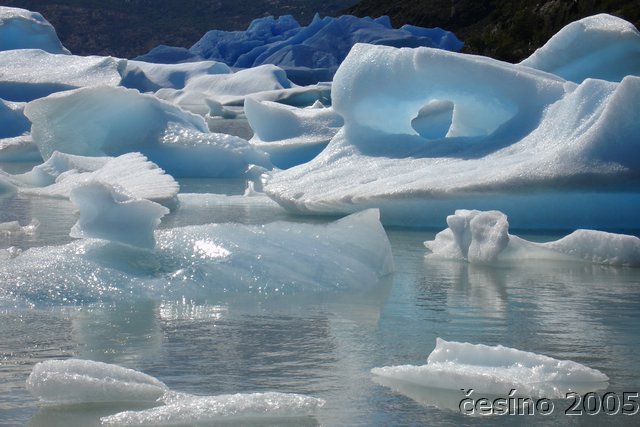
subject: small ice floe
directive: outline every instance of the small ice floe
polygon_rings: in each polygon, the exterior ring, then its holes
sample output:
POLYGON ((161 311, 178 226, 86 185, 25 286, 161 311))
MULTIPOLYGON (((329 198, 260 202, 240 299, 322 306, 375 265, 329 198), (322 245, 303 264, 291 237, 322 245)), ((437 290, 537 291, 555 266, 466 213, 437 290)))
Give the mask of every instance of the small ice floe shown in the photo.
POLYGON ((490 263, 502 261, 545 260, 564 260, 583 261, 600 264, 640 267, 640 238, 634 236, 593 230, 578 230, 558 240, 544 243, 535 243, 510 234, 507 216, 499 211, 456 210, 454 215, 447 216, 448 228, 437 234, 434 240, 423 243, 430 252, 428 256, 466 260, 471 263, 490 263))
POLYGON ((279 418, 302 417, 312 415, 325 404, 324 400, 297 394, 275 392, 198 396, 171 391, 166 385, 157 379, 138 371, 110 364, 87 360, 70 359, 66 360, 50 360, 36 364, 27 380, 27 388, 43 405, 54 406, 95 403, 112 404, 115 411, 120 403, 124 409, 134 404, 146 403, 158 406, 139 411, 125 411, 103 417, 99 420, 104 425, 170 425, 190 423, 199 423, 250 418, 279 418))
POLYGON ((160 223, 162 217, 169 213, 169 209, 157 203, 144 199, 137 199, 121 188, 97 181, 92 181, 78 185, 71 191, 70 198, 80 212, 80 216, 70 233, 71 237, 82 238, 95 238, 122 243, 143 248, 152 249, 155 245, 154 231, 160 223))
POLYGON ((560 360, 534 353, 501 346, 452 342, 437 338, 436 347, 427 359, 427 364, 419 366, 410 365, 392 366, 372 369, 372 373, 381 378, 384 385, 401 390, 407 386, 458 392, 458 403, 465 397, 459 390, 471 390, 477 396, 524 396, 532 398, 565 398, 567 392, 584 393, 607 388, 609 378, 601 372, 570 360, 560 360))

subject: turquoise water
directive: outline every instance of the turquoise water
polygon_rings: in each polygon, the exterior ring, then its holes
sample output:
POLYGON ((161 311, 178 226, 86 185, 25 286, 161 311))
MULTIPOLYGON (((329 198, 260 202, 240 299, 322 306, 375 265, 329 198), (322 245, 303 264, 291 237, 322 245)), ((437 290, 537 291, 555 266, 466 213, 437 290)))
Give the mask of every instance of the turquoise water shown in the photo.
MULTIPOLYGON (((396 390, 377 383, 369 370, 374 367, 402 364, 423 365, 438 336, 447 340, 513 347, 558 358, 573 360, 606 373, 610 378, 609 391, 619 394, 640 391, 640 270, 567 263, 526 263, 500 267, 474 266, 459 262, 426 259, 422 242, 435 236, 433 231, 387 229, 394 253, 396 273, 377 287, 377 292, 366 299, 341 298, 329 301, 303 300, 292 304, 285 302, 213 300, 131 300, 67 307, 3 308, 0 320, 0 425, 65 426, 98 425, 99 417, 131 408, 127 407, 83 406, 41 409, 25 389, 25 381, 35 363, 54 358, 78 357, 113 363, 140 370, 165 382, 172 390, 204 395, 246 392, 276 391, 305 394, 325 399, 327 403, 315 416, 291 421, 288 425, 354 426, 543 424, 566 425, 639 424, 640 416, 564 415, 571 401, 557 401, 552 415, 473 417, 460 414, 454 404, 464 397, 461 392, 445 392, 407 387, 396 390)), ((26 247, 69 243, 68 230, 75 221, 73 206, 65 200, 0 197, 0 222, 38 218, 42 225, 39 234, 1 243, 26 247)), ((223 196, 188 195, 179 210, 164 220, 163 227, 230 221, 257 224, 278 220, 322 222, 323 218, 293 218, 273 205, 225 205, 223 196)), ((239 193, 244 186, 237 182, 183 181, 183 191, 239 193)), ((254 421, 249 425, 281 425, 281 421, 254 421)), ((558 236, 523 236, 540 240, 558 236)))

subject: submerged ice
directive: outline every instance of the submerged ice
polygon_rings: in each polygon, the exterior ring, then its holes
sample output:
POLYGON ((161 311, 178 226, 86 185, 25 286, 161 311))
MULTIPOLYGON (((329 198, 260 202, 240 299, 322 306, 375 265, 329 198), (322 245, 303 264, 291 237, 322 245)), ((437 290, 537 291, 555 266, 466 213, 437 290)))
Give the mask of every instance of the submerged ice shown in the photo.
POLYGON ((516 390, 517 396, 553 398, 566 398, 565 393, 571 391, 582 393, 607 388, 609 378, 601 372, 570 360, 559 360, 546 356, 506 347, 445 341, 438 337, 434 351, 427 358, 427 364, 419 366, 409 365, 392 366, 372 369, 373 374, 391 380, 388 384, 393 387, 394 383, 410 383, 427 388, 451 390, 472 389, 478 395, 507 395, 512 389, 516 390))

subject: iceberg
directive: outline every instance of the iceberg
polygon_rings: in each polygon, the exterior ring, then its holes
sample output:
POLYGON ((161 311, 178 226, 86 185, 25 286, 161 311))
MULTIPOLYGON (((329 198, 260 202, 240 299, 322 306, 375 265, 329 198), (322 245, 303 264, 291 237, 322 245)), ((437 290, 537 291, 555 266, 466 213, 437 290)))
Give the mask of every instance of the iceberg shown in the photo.
POLYGON ((144 199, 170 206, 175 205, 179 187, 178 183, 170 176, 140 153, 129 153, 116 157, 90 157, 70 155, 55 151, 47 161, 35 167, 30 171, 23 174, 5 176, 21 193, 38 196, 62 198, 70 198, 74 188, 87 182, 98 181, 113 186, 121 188, 127 193, 138 199, 144 199))
POLYGON ((336 73, 332 91, 333 109, 344 118, 344 126, 318 156, 309 162, 286 170, 273 172, 265 187, 265 192, 289 211, 310 214, 338 214, 378 206, 385 224, 440 227, 445 216, 457 208, 500 210, 508 214, 513 226, 520 228, 637 228, 636 212, 640 205, 640 194, 637 190, 640 165, 637 161, 638 108, 640 97, 640 78, 628 75, 619 83, 588 79, 579 85, 542 71, 490 59, 427 48, 406 49, 357 44, 336 73))
POLYGON ((247 95, 258 92, 279 90, 291 88, 292 84, 287 78, 283 70, 273 65, 264 65, 228 74, 216 74, 198 75, 189 80, 183 89, 175 89, 167 88, 158 90, 155 94, 159 98, 177 105, 186 110, 202 115, 208 114, 210 109, 207 101, 214 101, 224 106, 242 106, 247 95))
MULTIPOLYGON (((36 146, 33 142, 30 135, 24 135, 0 139, 0 162, 39 162, 43 160, 36 146)), ((0 180, 2 179, 0 173, 0 180)), ((0 194, 3 192, 1 189, 0 194)))
POLYGON ((400 29, 393 29, 387 16, 375 19, 350 16, 330 17, 320 18, 317 14, 308 26, 302 27, 292 16, 286 15, 276 19, 270 16, 254 20, 246 31, 234 31, 230 32, 215 30, 207 32, 189 51, 194 56, 224 62, 232 67, 248 68, 266 64, 274 64, 286 70, 289 77, 297 83, 306 85, 323 81, 330 81, 337 68, 347 55, 352 46, 357 43, 369 43, 382 45, 415 47, 426 46, 459 51, 463 44, 452 33, 439 29, 429 29, 412 26, 405 26, 400 29))
POLYGON ((20 49, 39 49, 54 54, 68 54, 70 53, 62 44, 58 38, 55 30, 51 24, 39 13, 17 8, 0 6, 0 51, 20 49))
POLYGON ((30 102, 25 108, 25 114, 32 122, 31 135, 44 159, 48 159, 54 151, 83 156, 117 156, 131 152, 140 152, 171 175, 178 177, 243 177, 259 174, 272 166, 267 154, 255 149, 244 139, 224 134, 211 133, 202 117, 190 113, 148 94, 142 94, 132 89, 102 86, 75 90, 56 94, 30 102))
POLYGON ((425 242, 425 246, 430 252, 428 256, 451 259, 459 259, 474 263, 491 263, 505 261, 557 260, 566 261, 583 261, 600 264, 629 266, 636 267, 640 266, 640 238, 634 236, 593 230, 577 230, 565 237, 555 241, 544 243, 531 242, 508 233, 509 227, 506 214, 498 211, 457 210, 454 215, 447 216, 448 228, 436 235, 434 240, 425 242))
POLYGON ((163 397, 168 390, 167 386, 159 380, 141 372, 106 363, 79 359, 69 359, 65 360, 49 360, 37 363, 33 368, 26 382, 27 390, 43 404, 48 405, 65 405, 83 403, 108 403, 119 402, 123 403, 140 402, 154 403, 163 397))
POLYGON ((247 96, 244 107, 246 117, 254 132, 254 137, 250 140, 251 144, 268 153, 274 165, 279 168, 284 169, 309 161, 324 149, 328 143, 343 125, 343 118, 333 111, 331 107, 326 108, 318 101, 312 106, 305 108, 299 108, 270 101, 259 101, 247 96))
POLYGON ((169 213, 169 209, 157 203, 144 199, 136 199, 121 188, 112 186, 98 181, 91 181, 75 186, 70 193, 70 199, 80 212, 79 220, 71 229, 70 236, 76 238, 94 238, 117 242, 142 248, 152 249, 155 245, 154 230, 160 223, 162 217, 169 213))
POLYGON ((553 36, 545 45, 538 49, 529 57, 524 60, 519 64, 553 73, 571 81, 579 83, 588 78, 595 78, 618 82, 628 75, 640 76, 640 34, 634 25, 620 18, 606 14, 599 14, 570 23, 553 36))
MULTIPOLYGON (((431 389, 456 390, 470 390, 477 396, 487 395, 494 396, 523 396, 531 398, 565 398, 567 392, 573 391, 580 394, 608 387, 609 378, 601 372, 570 360, 560 360, 534 353, 501 346, 452 342, 437 338, 436 347, 427 359, 427 364, 419 366, 411 365, 391 366, 371 369, 373 374, 386 379, 388 385, 408 383, 431 389)), ((465 397, 461 392, 458 401, 465 397)))
POLYGON ((10 261, 0 260, 0 304, 41 304, 106 302, 135 298, 202 298, 227 301, 238 299, 273 300, 311 297, 316 304, 319 296, 344 298, 375 292, 384 285, 383 279, 394 270, 390 245, 376 210, 369 210, 326 224, 309 224, 280 221, 262 225, 243 225, 235 223, 211 224, 157 230, 155 234, 156 246, 151 250, 90 239, 86 239, 59 246, 47 246, 28 249, 10 261))
POLYGON ((298 394, 275 392, 232 394, 213 396, 198 396, 171 391, 164 383, 153 377, 138 371, 107 363, 78 359, 50 360, 37 363, 26 381, 27 389, 45 406, 57 406, 84 403, 112 404, 114 412, 118 408, 115 404, 126 406, 145 403, 155 407, 140 411, 126 411, 103 417, 101 421, 102 425, 170 425, 190 423, 198 423, 261 417, 279 418, 299 417, 312 415, 325 404, 324 400, 298 394))
POLYGON ((0 98, 0 139, 19 136, 29 132, 31 125, 29 121, 24 115, 24 103, 17 103, 5 101, 0 98))
POLYGON ((82 87, 101 86, 118 86, 122 80, 122 73, 126 66, 126 60, 95 56, 79 56, 60 54, 53 54, 37 49, 22 49, 16 50, 0 51, 0 98, 13 101, 28 102, 58 92, 82 87))
POLYGON ((231 74, 231 70, 228 66, 222 63, 213 61, 203 61, 187 63, 171 64, 156 64, 133 60, 128 60, 123 75, 122 82, 122 86, 139 90, 141 92, 154 92, 162 88, 182 89, 193 78, 197 76, 204 75, 231 74))

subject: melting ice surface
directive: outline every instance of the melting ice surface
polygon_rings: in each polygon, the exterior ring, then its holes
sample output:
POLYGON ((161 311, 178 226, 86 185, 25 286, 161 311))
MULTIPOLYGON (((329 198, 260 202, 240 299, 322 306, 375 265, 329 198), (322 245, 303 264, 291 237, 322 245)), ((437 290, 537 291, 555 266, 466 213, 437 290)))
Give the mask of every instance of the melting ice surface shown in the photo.
POLYGON ((427 364, 420 366, 406 365, 376 368, 372 369, 372 374, 392 380, 389 384, 407 382, 430 388, 455 390, 472 389, 479 395, 505 396, 514 388, 518 396, 553 398, 565 398, 565 392, 574 391, 581 394, 606 388, 609 377, 599 371, 569 360, 559 360, 546 356, 501 346, 476 345, 467 343, 451 342, 438 338, 434 349, 427 359, 427 364))
MULTIPOLYGON (((132 296, 140 298, 185 297, 189 298, 208 297, 259 296, 263 298, 311 295, 336 295, 365 294, 376 289, 382 278, 393 271, 393 263, 388 239, 375 210, 369 210, 323 225, 276 222, 260 226, 247 226, 239 224, 214 224, 158 230, 155 235, 156 247, 152 250, 130 248, 117 244, 88 240, 61 246, 31 248, 12 260, 1 260, 0 281, 3 285, 0 297, 5 304, 20 303, 48 305, 52 303, 110 301, 132 296)), ((100 233, 100 238, 118 240, 121 232, 114 228, 110 235, 106 225, 82 224, 82 206, 79 229, 89 228, 89 235, 100 233)), ((94 208, 105 208, 99 203, 94 203, 94 208)))
POLYGON ((102 425, 173 425, 177 424, 210 422, 228 419, 240 419, 248 417, 295 417, 311 415, 325 404, 324 400, 302 395, 274 392, 212 396, 196 396, 172 391, 161 381, 141 372, 111 364, 86 360, 70 359, 66 360, 51 360, 35 365, 27 381, 27 388, 43 405, 54 406, 74 404, 101 403, 119 404, 125 406, 135 403, 147 403, 157 407, 140 411, 126 411, 103 417, 102 425))

